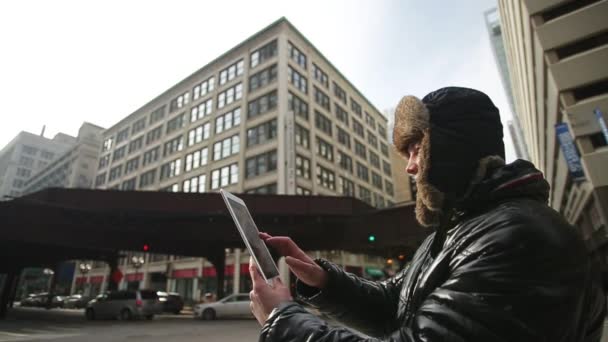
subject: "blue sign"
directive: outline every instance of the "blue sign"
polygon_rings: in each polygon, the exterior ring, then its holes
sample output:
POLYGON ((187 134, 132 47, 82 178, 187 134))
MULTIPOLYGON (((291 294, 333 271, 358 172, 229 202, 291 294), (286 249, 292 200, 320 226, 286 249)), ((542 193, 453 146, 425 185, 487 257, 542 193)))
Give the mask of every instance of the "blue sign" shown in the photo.
POLYGON ((569 132, 568 125, 565 123, 560 123, 555 125, 557 138, 560 143, 562 151, 566 160, 570 173, 574 181, 581 181, 585 180, 584 172, 580 158, 573 141, 572 137, 569 132))
POLYGON ((594 111, 599 124, 601 128, 605 139, 607 144, 608 144, 608 129, 602 113, 599 108, 596 108, 594 111))

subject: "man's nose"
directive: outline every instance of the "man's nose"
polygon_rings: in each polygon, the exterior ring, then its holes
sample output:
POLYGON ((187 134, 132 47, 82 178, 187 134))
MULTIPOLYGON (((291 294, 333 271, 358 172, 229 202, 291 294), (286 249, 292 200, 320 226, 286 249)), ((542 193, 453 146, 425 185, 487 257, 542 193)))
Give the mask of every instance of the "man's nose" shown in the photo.
POLYGON ((418 166, 413 156, 410 156, 409 160, 408 158, 408 163, 406 168, 406 172, 411 175, 413 176, 417 175, 418 171, 418 166))

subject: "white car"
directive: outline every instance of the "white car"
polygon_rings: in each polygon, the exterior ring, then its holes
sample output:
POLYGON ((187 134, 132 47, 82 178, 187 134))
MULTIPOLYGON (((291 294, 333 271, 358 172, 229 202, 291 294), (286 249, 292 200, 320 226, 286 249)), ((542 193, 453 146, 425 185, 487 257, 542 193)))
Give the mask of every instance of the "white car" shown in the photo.
POLYGON ((226 297, 216 302, 210 303, 197 304, 194 308, 194 312, 195 318, 198 318, 206 320, 213 320, 219 318, 254 318, 254 317, 250 309, 250 301, 249 294, 243 293, 238 294, 234 294, 226 297))

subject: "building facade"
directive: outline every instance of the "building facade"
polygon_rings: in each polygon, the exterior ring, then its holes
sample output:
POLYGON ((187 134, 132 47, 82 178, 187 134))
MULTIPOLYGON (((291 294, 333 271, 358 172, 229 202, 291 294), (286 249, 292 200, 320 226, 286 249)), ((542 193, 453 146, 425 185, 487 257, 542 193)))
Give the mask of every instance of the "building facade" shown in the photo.
POLYGON ((605 266, 608 261, 608 243, 606 225, 608 214, 608 150, 606 137, 595 113, 596 109, 606 114, 608 109, 608 1, 523 0, 518 1, 500 0, 499 4, 515 109, 521 123, 531 159, 543 173, 551 185, 550 204, 579 229, 592 253, 602 257, 605 266))
MULTIPOLYGON (((218 191, 221 187, 233 193, 354 196, 378 208, 395 205, 396 199, 386 119, 291 23, 282 18, 235 47, 171 88, 104 132, 95 185, 98 189, 200 192, 218 191)), ((137 270, 130 259, 141 254, 130 252, 121 264, 125 277, 120 286, 125 287, 145 286, 179 292, 188 299, 199 300, 201 293, 214 291, 214 269, 205 259, 145 254, 146 262, 137 270)), ((249 285, 239 276, 247 270, 248 257, 245 250, 227 251, 227 292, 248 291, 249 285)), ((311 252, 313 256, 325 256, 341 264, 355 273, 364 274, 367 267, 382 267, 383 259, 350 254, 340 251, 311 252)), ((76 286, 86 283, 88 278, 107 274, 106 270, 96 268, 74 281, 76 286)), ((283 274, 287 268, 281 263, 283 274)))
POLYGON ((25 184, 32 176, 44 168, 58 157, 74 146, 77 143, 75 138, 65 134, 59 133, 52 139, 26 132, 20 132, 11 142, 0 151, 0 200, 6 200, 12 198, 22 196, 25 184))
POLYGON ((64 153, 59 155, 49 164, 25 181, 23 188, 23 194, 33 193, 50 187, 73 188, 93 188, 97 167, 101 145, 103 128, 89 123, 84 123, 79 130, 75 145, 64 153))
POLYGON ((500 18, 497 7, 484 12, 485 20, 493 53, 501 79, 502 84, 508 99, 511 112, 513 115, 513 120, 509 120, 507 123, 510 135, 514 145, 516 156, 518 158, 529 160, 529 156, 524 138, 521 129, 518 117, 515 113, 515 109, 507 59, 503 39, 500 18))

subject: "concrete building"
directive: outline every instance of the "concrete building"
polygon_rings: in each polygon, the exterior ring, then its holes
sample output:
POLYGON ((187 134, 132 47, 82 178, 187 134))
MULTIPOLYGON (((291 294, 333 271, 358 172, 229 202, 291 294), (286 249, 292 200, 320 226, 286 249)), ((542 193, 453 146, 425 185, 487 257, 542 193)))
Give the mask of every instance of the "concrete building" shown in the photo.
POLYGON ((608 152, 607 142, 594 110, 599 109, 604 113, 608 112, 608 10, 608 1, 522 0, 518 1, 500 0, 499 6, 516 113, 520 119, 532 162, 540 168, 551 185, 550 205, 560 212, 581 231, 590 250, 603 258, 604 267, 608 261, 608 244, 606 224, 608 217, 608 152), (560 130, 560 141, 556 136, 556 129, 560 130))
POLYGON ((0 151, 0 200, 5 200, 23 195, 24 186, 29 179, 31 177, 68 150, 76 144, 76 140, 74 137, 61 133, 56 134, 52 140, 41 136, 26 132, 20 132, 11 142, 0 151))
POLYGON ((103 128, 89 123, 84 123, 79 130, 75 145, 64 153, 59 155, 52 162, 25 181, 23 188, 23 194, 35 192, 50 187, 77 188, 92 188, 96 174, 97 166, 101 144, 103 128))
POLYGON ((485 20, 494 56, 501 79, 502 84, 508 99, 511 112, 514 115, 513 120, 507 121, 510 135, 514 145, 516 156, 518 158, 529 160, 529 156, 524 138, 521 129, 518 117, 515 113, 515 109, 512 90, 511 89, 511 80, 509 75, 508 64, 503 39, 500 18, 497 8, 492 8, 484 13, 485 20))
MULTIPOLYGON (((95 185, 99 189, 200 192, 217 191, 222 188, 235 193, 354 196, 378 208, 394 205, 396 199, 386 119, 291 23, 282 18, 246 40, 169 89, 105 131, 95 185)), ((179 292, 188 299, 199 300, 201 292, 213 292, 215 271, 204 259, 149 254, 142 268, 136 271, 130 259, 135 253, 129 253, 121 265, 125 278, 121 287, 155 287, 179 292)), ((240 274, 247 271, 248 256, 239 249, 227 252, 227 292, 249 291, 249 284, 240 280, 240 274)), ((350 254, 339 251, 312 252, 312 255, 333 259, 355 273, 364 274, 367 267, 383 267, 383 259, 350 254)), ((93 269, 88 277, 107 275, 105 270, 93 269)), ((286 265, 281 263, 282 275, 286 275, 286 265)))

